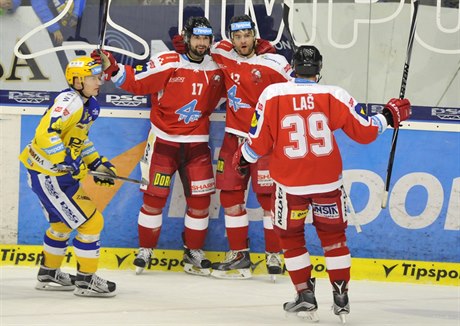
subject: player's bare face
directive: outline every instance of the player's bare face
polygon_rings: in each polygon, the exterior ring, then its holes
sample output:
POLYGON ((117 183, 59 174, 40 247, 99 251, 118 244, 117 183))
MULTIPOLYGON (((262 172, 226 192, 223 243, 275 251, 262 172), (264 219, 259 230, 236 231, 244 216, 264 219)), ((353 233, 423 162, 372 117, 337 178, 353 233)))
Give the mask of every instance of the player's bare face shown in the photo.
POLYGON ((102 84, 102 74, 96 74, 98 75, 87 76, 84 78, 83 85, 83 92, 84 96, 88 98, 92 96, 97 96, 99 93, 100 87, 102 84))
POLYGON ((233 46, 236 52, 241 56, 248 57, 252 56, 255 52, 255 36, 253 30, 241 30, 232 33, 232 38, 231 38, 233 46))
POLYGON ((188 54, 191 59, 196 60, 201 60, 206 54, 211 44, 210 43, 210 38, 211 37, 202 35, 196 36, 198 35, 192 35, 190 40, 190 44, 188 54))

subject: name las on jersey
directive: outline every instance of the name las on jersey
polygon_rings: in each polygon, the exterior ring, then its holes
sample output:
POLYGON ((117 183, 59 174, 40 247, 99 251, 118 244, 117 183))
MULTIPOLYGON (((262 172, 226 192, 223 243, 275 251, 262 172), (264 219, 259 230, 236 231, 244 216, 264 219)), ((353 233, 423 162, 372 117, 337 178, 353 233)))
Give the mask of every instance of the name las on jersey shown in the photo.
POLYGON ((275 84, 267 87, 261 96, 257 106, 249 135, 249 143, 243 147, 243 154, 252 161, 270 152, 270 176, 290 194, 303 194, 322 193, 335 190, 341 186, 342 160, 333 132, 338 129, 342 129, 351 139, 364 144, 372 142, 386 128, 387 124, 385 117, 380 114, 368 118, 356 100, 342 88, 334 86, 324 86, 302 79, 295 79, 290 82, 275 84))

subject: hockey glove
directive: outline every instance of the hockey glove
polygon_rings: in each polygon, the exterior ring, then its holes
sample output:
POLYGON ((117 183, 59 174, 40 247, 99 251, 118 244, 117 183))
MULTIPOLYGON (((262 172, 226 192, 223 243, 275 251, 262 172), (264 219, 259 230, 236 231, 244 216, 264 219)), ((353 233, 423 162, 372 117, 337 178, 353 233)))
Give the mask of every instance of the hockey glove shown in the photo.
MULTIPOLYGON (((95 160, 88 166, 90 170, 105 173, 112 176, 116 177, 117 176, 117 172, 114 165, 103 156, 100 157, 95 160)), ((96 176, 93 177, 95 183, 100 186, 112 187, 115 184, 114 179, 110 178, 103 178, 96 176)))
POLYGON ((187 45, 185 44, 183 36, 179 34, 176 34, 172 39, 172 43, 175 51, 180 54, 185 54, 187 51, 187 45))
POLYGON ((118 73, 119 69, 117 62, 113 55, 109 52, 104 50, 93 50, 90 57, 98 63, 102 64, 102 66, 105 76, 105 80, 107 81, 109 80, 118 73))
POLYGON ((401 122, 406 120, 410 117, 411 113, 410 107, 410 103, 408 99, 402 99, 392 98, 385 106, 382 112, 386 119, 389 125, 396 129, 399 128, 401 122))
POLYGON ((66 148, 66 156, 63 163, 57 165, 66 166, 64 167, 69 168, 68 172, 71 173, 72 177, 77 180, 81 180, 82 179, 86 176, 87 172, 87 168, 83 161, 82 160, 81 156, 77 156, 73 154, 70 148, 66 148))
POLYGON ((257 55, 259 55, 267 53, 276 53, 276 50, 269 41, 260 38, 256 40, 256 46, 255 51, 257 55))
POLYGON ((241 144, 240 144, 237 150, 233 156, 232 163, 232 168, 235 169, 239 176, 243 178, 248 175, 249 171, 249 164, 246 160, 242 154, 241 147, 242 147, 244 143, 243 143, 241 144))

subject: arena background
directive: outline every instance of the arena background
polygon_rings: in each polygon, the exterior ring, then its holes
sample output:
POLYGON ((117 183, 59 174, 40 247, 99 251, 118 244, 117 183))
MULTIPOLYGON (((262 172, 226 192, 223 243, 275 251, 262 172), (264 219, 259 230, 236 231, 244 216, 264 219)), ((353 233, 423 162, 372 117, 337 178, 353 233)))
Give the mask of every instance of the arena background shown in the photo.
MULTIPOLYGON (((413 105, 413 116, 400 132, 387 210, 380 209, 392 132, 388 131, 371 145, 360 145, 352 142, 341 132, 336 133, 344 160, 344 180, 356 213, 347 232, 348 242, 354 259, 352 278, 459 285, 460 252, 460 19, 458 1, 421 1, 421 4, 406 93, 413 105), (360 225, 363 231, 359 234, 354 225, 360 225)), ((58 92, 66 87, 63 69, 69 60, 86 52, 79 50, 52 53, 29 60, 18 59, 11 50, 21 37, 41 23, 33 8, 24 0, 16 11, 0 16, 1 43, 0 54, 0 191, 1 205, 0 264, 35 265, 47 224, 37 200, 27 185, 26 174, 16 157, 30 140, 40 117, 58 92)), ((297 45, 312 44, 319 48, 324 58, 322 83, 342 86, 367 107, 369 113, 378 112, 390 97, 398 97, 405 57, 412 9, 408 1, 356 1, 284 1, 291 7, 289 25, 297 45)), ((143 38, 149 44, 151 53, 172 49, 171 38, 190 15, 207 15, 214 28, 216 41, 226 37, 225 29, 231 16, 250 13, 256 22, 262 38, 272 41, 278 52, 290 59, 292 52, 291 39, 283 22, 283 1, 113 1, 110 10, 112 20, 143 38)), ((140 179, 138 163, 148 131, 149 97, 128 95, 106 82, 99 97, 103 110, 90 135, 100 153, 112 159, 121 175, 140 179)), ((102 236, 102 268, 130 268, 137 245, 137 217, 142 198, 137 185, 119 182, 112 190, 97 188, 89 177, 84 182, 85 188, 105 215, 105 226, 102 236)), ((179 179, 175 177, 172 194, 164 211, 164 225, 153 269, 180 270, 183 221, 185 203, 179 179)), ((98 44, 99 1, 88 1, 76 27, 59 26, 64 38, 63 45, 98 44)), ((227 250, 223 214, 216 194, 213 198, 208 236, 205 247, 211 258, 220 259, 227 250)), ((247 204, 250 214, 250 244, 254 262, 263 258, 262 212, 252 192, 248 191, 247 204)), ((211 146, 215 165, 223 135, 225 110, 222 106, 212 115, 211 146)), ((53 33, 42 31, 26 41, 21 48, 24 54, 58 46, 53 33)), ((106 44, 140 53, 143 46, 109 26, 106 44)), ((321 248, 312 226, 307 224, 307 244, 317 266, 316 271, 320 277, 325 275, 321 248)), ((142 68, 146 61, 116 54, 118 61, 142 68)), ((68 263, 73 264, 73 257, 69 256, 68 263)))

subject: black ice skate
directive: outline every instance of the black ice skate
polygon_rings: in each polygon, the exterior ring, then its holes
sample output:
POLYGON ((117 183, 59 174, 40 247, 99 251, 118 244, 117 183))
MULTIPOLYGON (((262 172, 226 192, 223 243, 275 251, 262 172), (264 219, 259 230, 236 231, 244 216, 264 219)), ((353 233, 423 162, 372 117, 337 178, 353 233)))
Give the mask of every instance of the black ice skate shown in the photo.
POLYGON ((213 277, 227 279, 247 279, 252 277, 251 268, 252 264, 250 258, 249 249, 243 250, 231 250, 227 253, 224 262, 212 263, 212 268, 213 270, 211 274, 213 277))
POLYGON ((153 255, 153 250, 149 248, 140 248, 136 257, 133 263, 136 267, 136 275, 137 275, 141 274, 144 270, 147 264, 149 264, 151 259, 153 255))
POLYGON ((183 257, 184 267, 184 272, 195 275, 207 276, 211 274, 210 266, 211 268, 211 262, 207 259, 203 250, 199 249, 189 249, 186 247, 184 247, 184 253, 183 257))
POLYGON ((54 269, 41 266, 38 273, 37 278, 38 281, 35 288, 39 290, 58 291, 69 291, 75 289, 75 276, 67 273, 62 272, 60 269, 54 269))
POLYGON ((283 307, 286 312, 290 314, 294 314, 301 318, 314 322, 320 321, 318 316, 317 311, 318 307, 314 292, 315 283, 315 279, 313 278, 308 281, 308 289, 305 290, 297 294, 295 301, 288 302, 284 303, 283 307))
POLYGON ((279 253, 276 253, 266 252, 266 261, 267 271, 270 276, 270 278, 274 283, 276 280, 276 275, 279 275, 283 273, 283 270, 281 258, 279 253))
POLYGON ((342 281, 335 281, 332 283, 333 287, 333 301, 334 299, 333 308, 334 314, 338 315, 342 323, 345 324, 346 322, 346 315, 350 313, 350 308, 348 296, 348 287, 346 282, 341 280, 342 281))
POLYGON ((95 274, 77 273, 75 284, 76 287, 73 293, 78 296, 103 297, 112 297, 116 295, 116 283, 103 279, 95 274))

